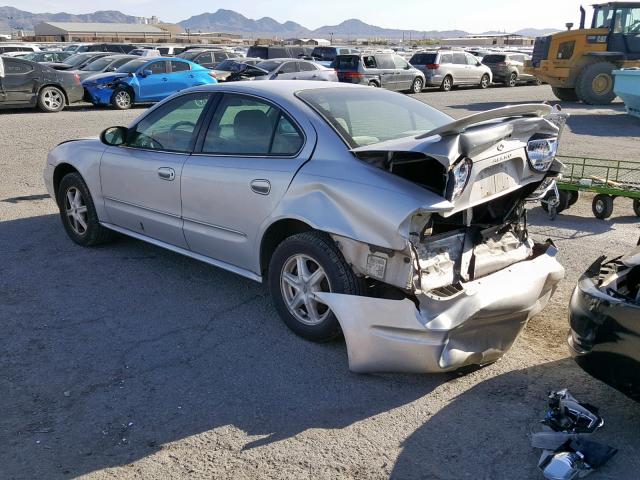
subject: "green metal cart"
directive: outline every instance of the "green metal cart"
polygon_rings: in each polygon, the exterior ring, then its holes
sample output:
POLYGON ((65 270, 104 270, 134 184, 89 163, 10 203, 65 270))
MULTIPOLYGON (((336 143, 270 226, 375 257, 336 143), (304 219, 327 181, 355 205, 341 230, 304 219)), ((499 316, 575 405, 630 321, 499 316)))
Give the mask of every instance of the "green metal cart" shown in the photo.
POLYGON ((556 214, 569 208, 578 201, 580 192, 591 192, 596 193, 592 205, 593 214, 596 218, 603 219, 609 218, 613 212, 615 198, 621 197, 633 199, 633 208, 636 215, 640 216, 640 162, 598 159, 582 157, 558 156, 558 160, 565 164, 565 169, 561 180, 557 181, 557 191, 550 191, 542 201, 542 206, 553 219, 556 214))

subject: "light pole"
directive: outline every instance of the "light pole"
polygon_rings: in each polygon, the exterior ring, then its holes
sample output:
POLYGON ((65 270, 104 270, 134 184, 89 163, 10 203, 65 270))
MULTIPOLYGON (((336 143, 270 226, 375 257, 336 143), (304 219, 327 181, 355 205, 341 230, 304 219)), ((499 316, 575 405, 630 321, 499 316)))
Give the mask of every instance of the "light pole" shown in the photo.
POLYGON ((330 44, 333 45, 333 42, 334 32, 330 32, 330 44))

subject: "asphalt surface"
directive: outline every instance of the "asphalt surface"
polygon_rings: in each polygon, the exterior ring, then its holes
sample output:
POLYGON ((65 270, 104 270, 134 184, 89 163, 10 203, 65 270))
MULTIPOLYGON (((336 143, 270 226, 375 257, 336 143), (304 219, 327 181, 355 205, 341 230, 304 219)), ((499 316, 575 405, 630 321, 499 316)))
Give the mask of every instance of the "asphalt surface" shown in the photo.
MULTIPOLYGON (((67 239, 41 177, 47 151, 63 140, 98 134, 106 126, 130 123, 143 109, 121 112, 75 106, 59 114, 0 111, 0 395, 0 478, 178 478, 537 479, 538 452, 529 447, 528 434, 543 415, 547 390, 568 387, 577 398, 598 405, 607 422, 596 438, 619 448, 618 456, 592 478, 633 479, 640 469, 640 405, 583 373, 569 357, 566 347, 566 305, 579 274, 599 255, 629 251, 640 235, 639 223, 628 200, 617 199, 613 218, 607 221, 594 220, 587 195, 552 223, 538 207, 531 210, 532 235, 555 240, 568 273, 548 307, 532 321, 512 349, 500 362, 466 375, 359 375, 348 372, 345 343, 311 344, 291 334, 276 315, 264 286, 135 240, 123 238, 101 248, 83 249, 67 239)), ((640 160, 640 121, 624 114, 621 103, 602 109, 567 103, 565 110, 572 114, 561 148, 561 154, 640 160)), ((510 103, 554 100, 549 86, 422 93, 419 98, 457 117, 510 103)))

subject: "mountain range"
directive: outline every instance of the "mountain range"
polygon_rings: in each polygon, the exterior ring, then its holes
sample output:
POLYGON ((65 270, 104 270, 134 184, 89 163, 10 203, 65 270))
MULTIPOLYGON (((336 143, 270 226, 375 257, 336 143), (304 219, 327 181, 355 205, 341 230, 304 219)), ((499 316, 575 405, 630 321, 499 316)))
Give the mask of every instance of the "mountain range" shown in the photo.
MULTIPOLYGON (((254 20, 232 10, 220 9, 213 13, 203 13, 189 18, 178 23, 183 29, 195 32, 215 32, 238 33, 250 38, 267 37, 295 37, 328 38, 332 35, 337 38, 388 38, 401 39, 443 38, 469 35, 467 31, 460 30, 434 30, 422 31, 385 28, 368 24, 358 19, 348 19, 336 25, 325 26, 312 30, 292 21, 281 23, 270 17, 265 17, 254 20)), ((138 17, 124 14, 118 11, 98 11, 86 14, 52 13, 33 13, 6 6, 0 8, 0 33, 8 33, 15 28, 33 32, 34 25, 46 21, 69 22, 135 23, 139 21, 138 17)), ((529 36, 545 35, 558 31, 557 29, 524 29, 513 33, 529 36)), ((487 34, 499 32, 483 32, 487 34)))

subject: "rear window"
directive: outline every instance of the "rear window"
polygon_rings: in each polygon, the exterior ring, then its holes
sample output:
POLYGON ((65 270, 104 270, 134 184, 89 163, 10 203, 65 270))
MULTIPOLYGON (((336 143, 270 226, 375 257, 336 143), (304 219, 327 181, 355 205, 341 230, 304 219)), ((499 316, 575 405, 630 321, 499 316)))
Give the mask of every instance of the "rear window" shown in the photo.
POLYGON ((357 70, 359 66, 360 62, 360 57, 355 55, 349 55, 347 56, 337 56, 335 61, 332 63, 332 67, 336 69, 336 70, 345 71, 357 70))
POLYGON ((504 55, 498 55, 492 54, 484 57, 482 61, 484 62, 482 63, 498 63, 505 62, 506 56, 504 55))
POLYGON ((253 46, 249 48, 247 53, 247 57, 253 57, 267 59, 268 57, 268 47, 257 46, 253 46))
MULTIPOLYGON (((312 52, 311 56, 315 59, 322 61, 329 61, 331 62, 335 60, 337 55, 336 52, 336 48, 332 47, 315 47, 312 52)), ((343 53, 348 53, 347 51, 343 53)), ((341 49, 344 50, 346 49, 341 49)))
POLYGON ((436 53, 423 53, 419 54, 414 54, 409 63, 413 65, 428 65, 435 64, 437 55, 436 53))
POLYGON ((422 134, 452 121, 450 117, 420 101, 382 89, 358 89, 324 88, 298 92, 296 95, 311 106, 329 123, 351 148, 353 148, 395 139, 422 134))

